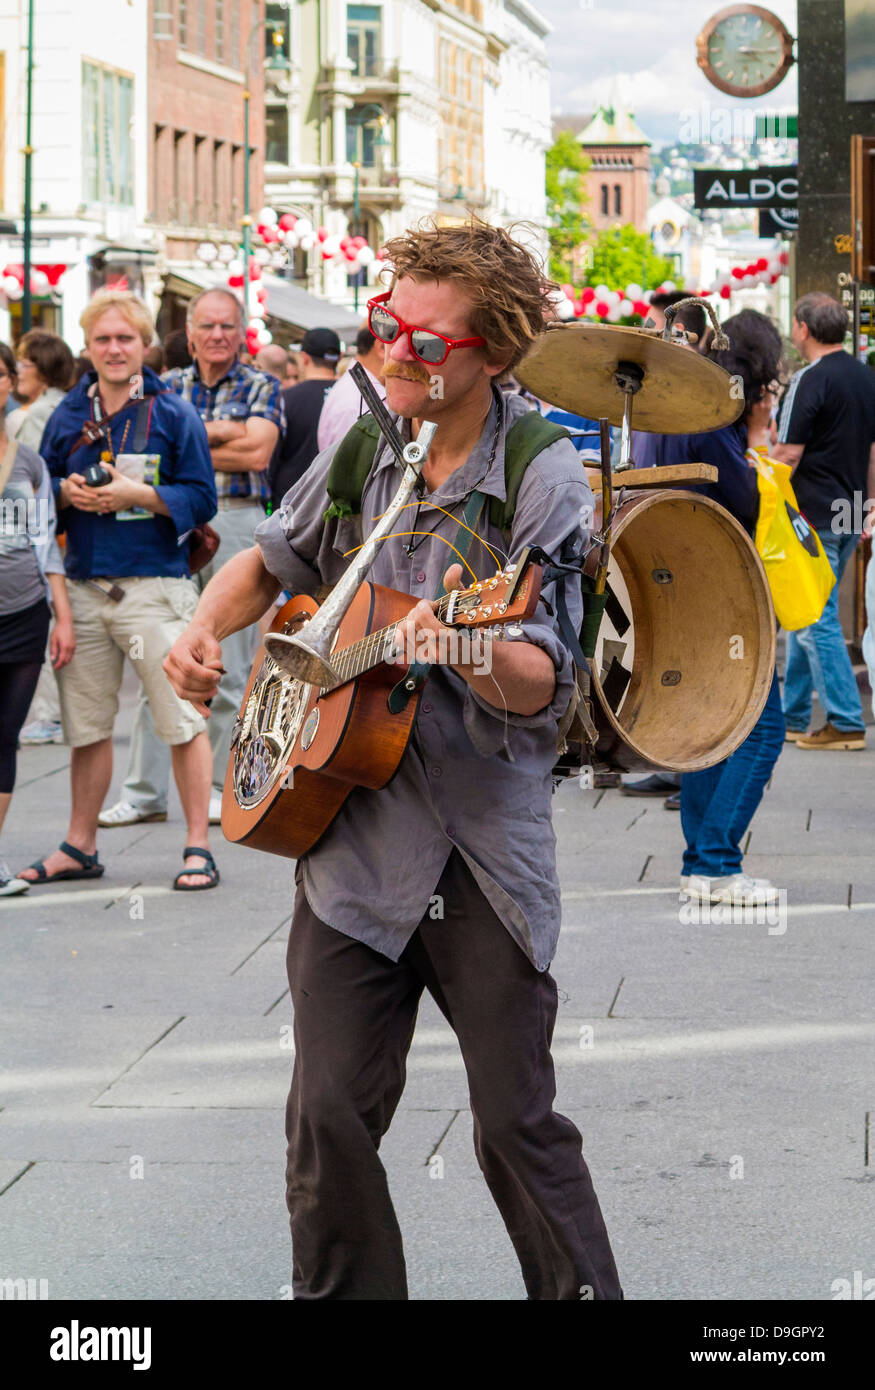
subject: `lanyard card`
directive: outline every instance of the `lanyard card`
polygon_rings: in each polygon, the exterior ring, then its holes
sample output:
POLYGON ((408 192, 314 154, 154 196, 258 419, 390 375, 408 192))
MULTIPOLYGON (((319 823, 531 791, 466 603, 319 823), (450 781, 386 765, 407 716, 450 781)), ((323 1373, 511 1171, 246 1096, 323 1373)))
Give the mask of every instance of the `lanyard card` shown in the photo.
MULTIPOLYGON (((118 454, 115 463, 117 470, 124 476, 138 482, 155 485, 159 482, 160 462, 161 458, 160 454, 118 454)), ((148 519, 153 517, 154 513, 145 508, 138 506, 115 513, 116 519, 122 521, 148 519)))

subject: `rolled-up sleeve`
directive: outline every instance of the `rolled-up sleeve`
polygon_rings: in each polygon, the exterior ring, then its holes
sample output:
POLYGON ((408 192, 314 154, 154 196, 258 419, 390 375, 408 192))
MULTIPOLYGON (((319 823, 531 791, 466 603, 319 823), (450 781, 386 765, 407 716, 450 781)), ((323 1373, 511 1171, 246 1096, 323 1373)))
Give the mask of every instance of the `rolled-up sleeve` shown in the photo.
MULTIPOLYGON (((520 488, 511 536, 510 556, 516 558, 526 546, 539 546, 556 561, 581 557, 589 540, 593 514, 593 495, 579 460, 574 465, 548 469, 547 476, 530 468, 520 488)), ((533 715, 518 714, 493 705, 477 692, 476 683, 468 687, 464 710, 464 724, 477 750, 490 754, 503 741, 501 731, 505 725, 530 729, 555 725, 567 708, 575 686, 572 657, 561 635, 557 617, 557 582, 546 585, 533 616, 518 626, 522 629, 518 636, 508 635, 507 640, 528 642, 542 648, 550 657, 556 673, 556 687, 550 703, 533 715)), ((565 599, 572 630, 577 633, 582 625, 583 607, 580 577, 571 573, 564 581, 565 599)), ((568 444, 553 445, 543 456, 548 464, 552 453, 565 461, 568 444)))
POLYGON ((285 494, 278 509, 256 527, 255 538, 268 571, 290 592, 314 595, 321 582, 334 582, 345 567, 345 563, 338 555, 335 573, 327 573, 323 557, 333 554, 332 543, 337 527, 336 521, 325 522, 324 514, 330 503, 326 488, 327 473, 337 445, 318 454, 308 469, 285 494))
POLYGON ((163 470, 159 471, 159 481, 155 489, 167 507, 178 536, 182 537, 194 528, 209 521, 217 511, 215 476, 205 428, 196 410, 191 404, 167 392, 156 398, 156 408, 175 411, 171 430, 176 446, 165 481, 160 481, 163 470))

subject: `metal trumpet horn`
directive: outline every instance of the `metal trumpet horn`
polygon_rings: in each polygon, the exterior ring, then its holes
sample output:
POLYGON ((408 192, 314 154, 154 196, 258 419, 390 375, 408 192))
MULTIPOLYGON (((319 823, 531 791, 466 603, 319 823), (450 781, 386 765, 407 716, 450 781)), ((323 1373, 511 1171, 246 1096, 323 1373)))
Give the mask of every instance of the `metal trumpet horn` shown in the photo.
POLYGON ((404 471, 400 485, 387 511, 316 614, 297 634, 267 633, 263 639, 265 649, 281 669, 292 677, 327 690, 341 684, 341 678, 330 662, 331 651, 340 623, 374 560, 380 541, 390 533, 418 481, 437 427, 434 423, 426 421, 421 426, 417 440, 409 443, 403 449, 404 471))

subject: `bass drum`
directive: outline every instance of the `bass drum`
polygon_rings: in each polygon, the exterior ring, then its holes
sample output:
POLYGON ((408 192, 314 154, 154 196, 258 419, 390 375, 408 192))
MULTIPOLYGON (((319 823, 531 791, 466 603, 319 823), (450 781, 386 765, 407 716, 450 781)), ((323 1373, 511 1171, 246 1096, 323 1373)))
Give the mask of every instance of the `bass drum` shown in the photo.
MULTIPOLYGON (((599 735, 595 753, 599 760, 621 771, 664 769, 683 773, 706 768, 728 757, 750 733, 764 707, 775 665, 776 627, 770 592, 761 561, 748 534, 726 510, 710 499, 690 491, 639 490, 621 501, 614 518, 607 584, 608 599, 592 666, 592 714, 599 735)), ((586 572, 594 575, 598 552, 590 554, 586 572)))

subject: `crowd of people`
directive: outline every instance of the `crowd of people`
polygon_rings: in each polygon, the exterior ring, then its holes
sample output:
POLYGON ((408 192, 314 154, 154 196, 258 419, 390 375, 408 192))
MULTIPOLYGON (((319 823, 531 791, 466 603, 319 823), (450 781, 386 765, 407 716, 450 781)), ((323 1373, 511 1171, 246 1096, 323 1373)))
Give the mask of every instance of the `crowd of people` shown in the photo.
MULTIPOLYGON (((4 431, 3 499, 34 501, 23 528, 7 506, 0 548, 0 829, 11 797, 18 748, 64 740, 71 746, 72 811, 65 841, 17 874, 0 859, 0 895, 23 893, 30 884, 101 875, 96 830, 166 820, 171 767, 179 790, 186 822, 183 870, 174 881, 180 891, 214 887, 220 880, 207 828, 218 823, 231 732, 258 642, 274 608, 223 642, 223 675, 205 721, 172 695, 161 665, 214 573, 252 544, 256 529, 325 452, 336 445, 362 411, 361 395, 344 367, 357 360, 383 399, 386 346, 364 323, 347 358, 333 329, 310 329, 295 352, 273 343, 246 359, 241 305, 230 291, 208 290, 191 300, 185 326, 158 340, 148 310, 130 292, 99 292, 82 316, 86 350, 77 359, 60 336, 33 329, 12 349, 0 343, 0 417, 4 431), (125 776, 117 802, 103 806, 112 771, 112 735, 124 662, 134 633, 143 643, 133 665, 140 682, 125 776), (97 464, 106 474, 99 486, 87 472, 97 464), (142 381, 139 399, 131 399, 130 381, 142 381)), ((792 341, 805 365, 792 375, 780 335, 766 316, 747 310, 723 324, 731 348, 715 354, 704 310, 688 304, 675 311, 674 330, 692 350, 707 354, 744 382, 745 411, 737 424, 711 433, 684 436, 632 435, 633 458, 638 467, 695 460, 716 464, 719 481, 705 489, 753 534, 759 497, 747 450, 757 446, 792 466, 800 507, 817 530, 838 582, 860 539, 860 528, 837 525, 838 504, 875 496, 875 392, 870 371, 842 349, 849 324, 844 309, 828 295, 807 295, 795 308, 792 341)), ((768 901, 774 887, 743 873, 740 844, 786 738, 803 749, 852 750, 866 746, 861 699, 839 620, 837 582, 820 621, 788 636, 783 700, 776 675, 756 729, 726 764, 681 778, 665 770, 623 785, 625 795, 661 796, 680 813, 685 842, 681 892, 718 901, 768 901), (826 722, 809 731, 815 690, 826 722)), ((526 404, 573 431, 576 450, 587 460, 597 457, 596 424, 528 397, 526 404)), ((667 310, 684 296, 677 292, 653 298, 650 324, 661 331, 667 310)), ((501 379, 504 394, 525 395, 508 372, 501 379)), ((875 640, 868 633, 863 653, 875 665, 875 640)))

